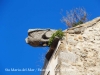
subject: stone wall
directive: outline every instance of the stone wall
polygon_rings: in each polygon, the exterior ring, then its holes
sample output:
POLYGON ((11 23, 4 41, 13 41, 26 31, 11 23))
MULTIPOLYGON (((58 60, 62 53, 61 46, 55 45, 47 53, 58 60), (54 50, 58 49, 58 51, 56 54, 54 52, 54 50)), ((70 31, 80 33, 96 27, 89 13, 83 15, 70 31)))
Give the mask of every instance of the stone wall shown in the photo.
POLYGON ((69 29, 64 31, 65 35, 63 39, 59 41, 58 45, 53 54, 46 68, 47 69, 49 70, 47 71, 45 71, 44 75, 100 75, 100 17, 98 17, 93 20, 88 22, 75 27, 69 29))

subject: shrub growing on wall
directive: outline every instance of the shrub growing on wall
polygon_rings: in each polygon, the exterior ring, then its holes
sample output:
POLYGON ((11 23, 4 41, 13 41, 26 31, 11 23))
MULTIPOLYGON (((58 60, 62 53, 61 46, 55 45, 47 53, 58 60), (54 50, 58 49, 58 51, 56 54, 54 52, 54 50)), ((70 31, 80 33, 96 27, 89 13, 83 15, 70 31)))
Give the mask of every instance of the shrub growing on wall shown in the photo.
POLYGON ((66 24, 69 28, 72 27, 76 26, 83 23, 87 21, 87 11, 86 13, 85 9, 81 8, 74 8, 76 9, 72 9, 72 10, 68 12, 67 10, 66 14, 67 15, 62 18, 62 22, 65 22, 66 24))
POLYGON ((65 35, 64 34, 61 29, 59 30, 58 30, 53 34, 49 40, 48 45, 50 46, 55 38, 63 39, 61 38, 65 35))

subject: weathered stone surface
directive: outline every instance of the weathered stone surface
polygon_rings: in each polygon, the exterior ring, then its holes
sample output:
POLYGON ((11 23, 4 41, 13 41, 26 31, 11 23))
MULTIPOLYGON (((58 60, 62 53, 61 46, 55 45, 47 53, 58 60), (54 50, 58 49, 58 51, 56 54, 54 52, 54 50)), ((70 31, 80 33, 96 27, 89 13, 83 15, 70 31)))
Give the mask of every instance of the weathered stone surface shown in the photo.
MULTIPOLYGON (((100 17, 98 17, 93 20, 77 26, 64 31, 65 36, 64 36, 62 40, 58 41, 60 40, 55 41, 57 40, 54 41, 52 46, 48 52, 46 56, 47 58, 46 60, 43 68, 46 69, 47 69, 47 71, 43 71, 41 75, 100 75, 100 17), (49 61, 47 60, 48 58, 49 60, 49 61)), ((26 42, 31 45, 34 46, 47 46, 48 41, 49 39, 56 30, 46 29, 30 29, 28 32, 28 37, 26 38, 26 42)))
POLYGON ((48 71, 44 72, 44 74, 42 75, 49 75, 47 74, 52 75, 100 75, 100 17, 99 17, 95 19, 86 23, 80 25, 69 29, 63 32, 66 34, 66 35, 63 40, 60 40, 51 58, 48 63, 48 65, 46 65, 46 69, 51 69, 48 71))
POLYGON ((25 40, 27 41, 25 42, 32 46, 47 46, 48 44, 49 39, 56 30, 50 29, 29 29, 28 32, 28 36, 25 40))

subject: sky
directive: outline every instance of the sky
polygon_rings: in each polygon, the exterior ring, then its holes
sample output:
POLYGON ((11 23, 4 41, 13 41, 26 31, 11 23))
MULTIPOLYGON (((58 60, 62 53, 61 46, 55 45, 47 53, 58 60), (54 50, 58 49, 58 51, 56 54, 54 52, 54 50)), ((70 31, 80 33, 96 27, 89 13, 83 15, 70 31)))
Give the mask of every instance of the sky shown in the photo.
POLYGON ((66 11, 70 11, 72 9, 80 7, 84 7, 88 14, 89 20, 91 20, 95 18, 100 16, 100 0, 0 0, 0 75, 40 75, 41 71, 38 70, 38 68, 41 69, 43 65, 45 59, 45 55, 49 48, 45 47, 39 47, 35 48, 27 44, 26 45, 25 39, 28 35, 27 31, 29 30, 27 29, 41 28, 62 29, 64 30, 68 28, 67 27, 64 23, 61 22, 62 16, 63 14, 64 16, 66 15, 66 11), (14 69, 28 69, 33 71, 8 71, 14 69))

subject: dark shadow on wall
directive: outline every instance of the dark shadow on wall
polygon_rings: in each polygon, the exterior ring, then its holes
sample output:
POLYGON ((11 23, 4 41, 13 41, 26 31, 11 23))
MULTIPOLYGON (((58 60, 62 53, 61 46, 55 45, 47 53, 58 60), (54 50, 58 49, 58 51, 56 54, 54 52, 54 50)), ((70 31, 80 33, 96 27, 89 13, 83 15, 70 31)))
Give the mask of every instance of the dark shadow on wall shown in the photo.
MULTIPOLYGON (((59 38, 55 38, 51 46, 50 47, 50 48, 45 57, 46 58, 44 64, 43 69, 46 69, 47 66, 49 61, 53 54, 58 44, 59 40, 59 38)), ((45 71, 43 71, 42 70, 41 75, 44 75, 45 71)))
POLYGON ((59 38, 55 38, 51 46, 50 45, 50 49, 46 55, 47 56, 45 56, 48 61, 49 61, 56 48, 58 44, 59 38))

